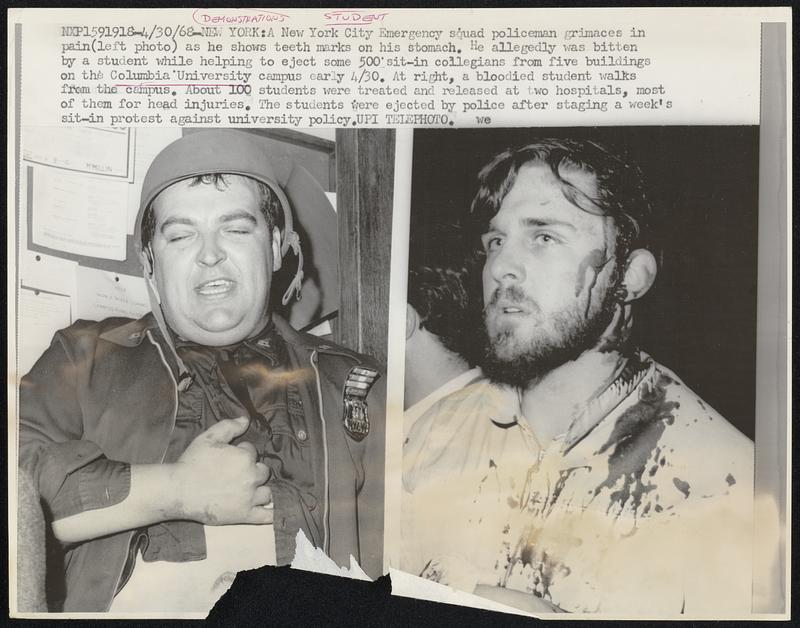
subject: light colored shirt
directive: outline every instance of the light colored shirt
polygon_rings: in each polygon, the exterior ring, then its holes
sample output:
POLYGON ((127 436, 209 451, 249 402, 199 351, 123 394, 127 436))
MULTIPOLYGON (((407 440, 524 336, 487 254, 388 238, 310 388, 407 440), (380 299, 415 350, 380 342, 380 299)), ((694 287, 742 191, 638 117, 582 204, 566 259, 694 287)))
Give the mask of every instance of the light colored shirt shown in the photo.
POLYGON ((739 615, 751 612, 752 567, 753 444, 684 385, 674 374, 641 353, 604 392, 580 408, 567 432, 542 449, 529 425, 536 425, 536 417, 522 418, 516 393, 483 380, 442 401, 418 421, 409 435, 404 452, 403 538, 402 569, 471 592, 477 583, 505 587, 541 597, 566 611, 658 616, 686 614, 739 615))
POLYGON ((481 368, 475 367, 451 379, 431 392, 423 398, 404 411, 404 435, 406 435, 418 418, 430 409, 437 402, 456 391, 461 389, 479 379, 482 375, 481 368))

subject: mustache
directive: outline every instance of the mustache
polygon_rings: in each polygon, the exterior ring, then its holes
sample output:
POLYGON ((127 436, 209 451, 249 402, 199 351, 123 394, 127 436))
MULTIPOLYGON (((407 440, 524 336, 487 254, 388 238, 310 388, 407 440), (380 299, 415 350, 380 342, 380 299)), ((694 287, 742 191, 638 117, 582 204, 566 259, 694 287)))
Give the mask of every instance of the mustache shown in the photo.
POLYGON ((533 311, 538 310, 538 306, 535 301, 528 296, 519 286, 513 285, 508 286, 499 287, 494 290, 489 301, 483 308, 483 313, 485 314, 502 300, 505 305, 520 306, 533 311))

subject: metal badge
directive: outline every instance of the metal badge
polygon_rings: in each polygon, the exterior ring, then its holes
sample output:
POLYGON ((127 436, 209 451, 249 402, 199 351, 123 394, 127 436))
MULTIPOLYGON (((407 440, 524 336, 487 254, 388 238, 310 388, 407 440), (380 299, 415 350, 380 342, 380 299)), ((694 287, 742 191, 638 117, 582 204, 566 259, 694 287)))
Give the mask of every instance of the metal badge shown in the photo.
POLYGON ((350 371, 345 381, 343 394, 344 414, 343 422, 345 430, 350 437, 357 441, 363 440, 368 434, 370 428, 366 398, 371 388, 378 376, 378 371, 363 367, 354 367, 350 371))

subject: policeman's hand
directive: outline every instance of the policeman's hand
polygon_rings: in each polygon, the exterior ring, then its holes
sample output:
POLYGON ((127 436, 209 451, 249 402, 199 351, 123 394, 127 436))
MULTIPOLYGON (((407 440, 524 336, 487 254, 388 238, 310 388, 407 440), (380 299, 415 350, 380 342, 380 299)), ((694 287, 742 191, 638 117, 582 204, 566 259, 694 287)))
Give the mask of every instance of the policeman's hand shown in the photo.
POLYGON ((174 477, 178 490, 176 509, 179 517, 213 525, 250 523, 263 524, 272 522, 272 508, 265 507, 272 502, 271 490, 264 484, 268 478, 268 470, 265 464, 258 462, 255 447, 250 443, 245 442, 238 445, 230 445, 231 441, 245 432, 249 423, 247 416, 234 419, 222 420, 195 438, 174 466, 174 477))

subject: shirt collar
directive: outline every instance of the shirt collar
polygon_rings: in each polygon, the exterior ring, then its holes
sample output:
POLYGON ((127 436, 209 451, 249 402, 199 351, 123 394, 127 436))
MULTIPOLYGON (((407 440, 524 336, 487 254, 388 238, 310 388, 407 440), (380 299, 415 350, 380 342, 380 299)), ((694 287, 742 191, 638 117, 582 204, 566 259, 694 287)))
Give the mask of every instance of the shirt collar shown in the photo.
MULTIPOLYGON (((594 427, 625 399, 647 377, 651 377, 656 365, 649 356, 642 352, 635 352, 625 360, 618 372, 602 390, 580 405, 574 415, 566 432, 555 438, 553 442, 561 444, 562 453, 566 453, 594 429, 594 427)), ((505 429, 518 425, 528 429, 527 421, 522 413, 518 394, 515 388, 493 384, 492 389, 493 400, 487 416, 496 427, 505 429)))
MULTIPOLYGON (((372 359, 318 337, 293 329, 289 323, 278 314, 272 313, 271 320, 277 333, 291 345, 308 351, 348 357, 358 362, 380 370, 372 359)), ((125 347, 138 347, 146 336, 148 331, 158 331, 158 325, 151 311, 138 320, 124 322, 104 333, 99 337, 125 347)), ((265 348, 256 343, 252 347, 260 351, 265 348)))
POLYGON ((581 405, 577 411, 564 437, 562 448, 563 453, 567 452, 588 434, 600 421, 611 413, 621 402, 625 400, 640 383, 650 374, 654 371, 655 365, 651 358, 642 352, 634 352, 631 356, 627 357, 617 374, 608 385, 581 405))
MULTIPOLYGON (((125 347, 136 347, 140 345, 149 331, 159 332, 156 320, 151 312, 138 319, 124 323, 101 334, 101 338, 125 347)), ((260 333, 253 337, 230 347, 207 347, 184 339, 173 333, 174 342, 176 348, 198 347, 204 349, 233 349, 244 344, 269 357, 274 357, 276 343, 271 339, 276 333, 276 326, 271 319, 265 326, 260 333)))
MULTIPOLYGON (((185 339, 172 332, 176 348, 183 348, 188 347, 206 349, 234 351, 243 345, 254 346, 262 346, 260 343, 271 336, 275 329, 274 323, 270 319, 258 333, 251 337, 239 342, 223 346, 209 346, 185 339)), ((265 344, 267 347, 270 343, 265 344)))
POLYGON ((149 330, 157 329, 157 323, 151 312, 138 319, 130 321, 101 334, 100 338, 112 342, 121 346, 131 347, 135 347, 140 345, 149 330))
POLYGON ((507 429, 525 421, 521 411, 519 396, 516 388, 511 387, 499 384, 491 383, 489 390, 491 391, 490 400, 490 404, 488 410, 488 418, 495 426, 503 429, 507 429))

